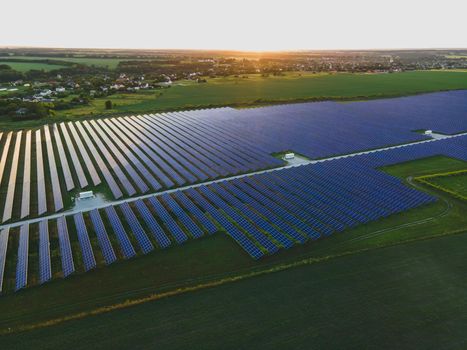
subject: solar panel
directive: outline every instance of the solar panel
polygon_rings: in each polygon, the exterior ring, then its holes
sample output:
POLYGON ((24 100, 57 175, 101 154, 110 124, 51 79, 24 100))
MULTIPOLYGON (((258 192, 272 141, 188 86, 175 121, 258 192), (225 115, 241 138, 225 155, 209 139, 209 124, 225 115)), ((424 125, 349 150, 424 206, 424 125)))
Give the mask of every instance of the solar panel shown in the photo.
POLYGON ((90 211, 90 217, 95 231, 98 239, 99 244, 101 248, 105 262, 108 265, 116 261, 116 256, 103 223, 100 215, 98 210, 96 209, 90 211))
POLYGON ((132 232, 135 236, 138 243, 143 253, 146 254, 153 250, 154 247, 144 231, 135 215, 126 201, 125 203, 121 204, 120 207, 127 222, 130 227, 132 232))
POLYGON ((39 277, 40 285, 48 281, 52 278, 51 264, 50 249, 49 233, 48 226, 48 220, 43 220, 39 222, 39 277))
POLYGON ((94 255, 87 230, 82 213, 81 212, 74 215, 73 218, 75 223, 77 234, 78 239, 81 248, 84 266, 86 271, 88 271, 96 267, 96 263, 94 255))
POLYGON ((125 121, 121 118, 117 118, 110 121, 119 127, 122 134, 126 135, 137 144, 139 148, 147 154, 151 160, 146 161, 147 164, 153 164, 152 170, 166 187, 170 187, 174 186, 173 180, 179 185, 185 184, 185 181, 163 158, 158 155, 148 146, 151 142, 150 140, 130 124, 125 121), (170 178, 166 175, 170 175, 170 178))
POLYGON ((205 209, 219 224, 222 227, 226 230, 227 234, 231 237, 254 259, 258 259, 265 254, 249 239, 228 220, 215 208, 204 199, 199 192, 198 192, 193 188, 189 188, 185 192, 205 209))
POLYGON ((8 244, 9 234, 9 228, 7 228, 0 231, 0 292, 2 292, 2 288, 3 284, 4 274, 6 259, 7 248, 8 244))
POLYGON ((8 132, 7 138, 3 147, 3 151, 0 160, 0 184, 1 184, 4 173, 6 163, 11 140, 13 134, 11 131, 9 134, 8 132))
POLYGON ((148 144, 153 150, 161 156, 180 174, 189 182, 192 183, 198 181, 199 179, 186 169, 192 170, 193 166, 189 164, 189 162, 171 149, 166 146, 162 141, 155 139, 154 134, 149 135, 148 131, 144 128, 144 124, 143 124, 136 118, 121 118, 126 121, 129 120, 140 129, 142 133, 148 134, 150 138, 155 141, 149 141, 148 144))
MULTIPOLYGON (((77 132, 73 123, 69 122, 67 124, 70 130, 74 140, 86 166, 86 168, 95 186, 99 185, 101 182, 100 178, 85 147, 80 138, 77 132)), ((65 137, 70 154, 73 156, 72 148, 73 148, 71 140, 68 140, 67 137, 68 133, 67 133, 65 124, 62 123, 61 126, 62 132, 65 137)), ((78 167, 79 162, 76 162, 77 159, 73 158, 77 173, 80 178, 80 183, 84 183, 83 174, 80 175, 80 171, 79 169, 81 166, 78 167)), ((89 141, 86 134, 86 142, 89 141)), ((96 150, 95 149, 91 149, 91 152, 96 150)), ((83 184, 82 187, 86 187, 83 184)))
POLYGON ((13 203, 16 186, 16 182, 18 166, 22 135, 22 131, 19 131, 16 135, 16 139, 13 156, 10 172, 10 174, 4 208, 3 217, 2 221, 4 222, 11 219, 12 215, 13 203))
MULTIPOLYGON (((65 144, 67 148, 72 161, 72 166, 73 166, 79 181, 80 188, 85 188, 88 184, 88 182, 85 175, 77 154, 74 146, 70 137, 67 129, 64 123, 60 123, 60 128, 65 141, 65 144)), ((57 130, 57 135, 59 130, 55 129, 53 130, 57 130)))
POLYGON ((110 223, 117 238, 119 242, 122 253, 125 259, 128 259, 136 255, 136 253, 118 216, 113 206, 105 207, 105 211, 108 217, 110 223))
POLYGON ((279 248, 265 235, 255 227, 252 223, 245 219, 245 217, 236 211, 224 201, 220 197, 205 186, 201 186, 197 189, 203 194, 212 202, 221 209, 225 213, 239 226, 249 235, 251 240, 255 240, 261 247, 265 249, 270 253, 275 253, 279 248))
MULTIPOLYGON (((123 196, 123 194, 120 189, 115 180, 100 155, 82 126, 81 126, 80 122, 76 122, 75 124, 81 135, 81 136, 88 147, 104 177, 115 199, 117 199, 123 196)), ((96 140, 97 136, 94 132, 90 135, 96 140)), ((70 125, 70 130, 74 130, 71 127, 70 125)), ((103 146, 101 142, 100 145, 103 146)), ((88 168, 89 171, 89 165, 88 168)))
POLYGON ((153 235, 161 248, 165 248, 171 245, 171 242, 150 211, 146 206, 142 200, 136 200, 135 204, 144 221, 153 234, 153 235))
POLYGON ((175 197, 187 211, 188 211, 202 224, 209 234, 212 234, 218 231, 217 227, 215 225, 196 205, 181 191, 174 192, 175 197))
POLYGON ((26 132, 25 150, 24 153, 24 159, 23 182, 22 190, 21 209, 21 213, 20 218, 22 219, 30 215, 30 202, 31 180, 31 129, 26 132))
POLYGON ((112 137, 114 141, 127 156, 140 172, 143 176, 148 182, 154 190, 158 190, 162 187, 160 184, 143 164, 130 150, 127 145, 134 151, 137 156, 141 158, 150 169, 158 169, 152 161, 137 147, 124 135, 118 130, 114 124, 112 124, 110 119, 106 119, 104 125, 104 121, 99 121, 106 132, 112 137), (119 140, 116 136, 117 133, 123 142, 119 140), (109 127, 106 126, 108 123, 109 127))
POLYGON ((195 238, 199 238, 203 236, 203 232, 189 216, 185 212, 178 204, 170 195, 166 193, 159 197, 169 206, 169 207, 172 212, 181 222, 185 227, 195 238))
POLYGON ((44 167, 42 150, 41 133, 41 129, 35 131, 36 151, 36 177, 37 185, 38 215, 41 215, 47 211, 47 203, 45 186, 44 167))
POLYGON ((176 241, 180 244, 186 241, 187 237, 175 221, 156 197, 149 197, 149 201, 156 212, 163 221, 176 241))
POLYGON ((52 127, 55 143, 56 144, 63 173, 67 191, 71 190, 75 187, 71 173, 65 153, 60 135, 57 125, 58 124, 53 124, 52 127))
MULTIPOLYGON (((85 121, 83 124, 86 128, 93 140, 94 141, 111 168, 119 180, 125 190, 129 196, 134 195, 136 191, 118 164, 110 153, 104 145, 99 136, 94 131, 89 123, 85 121)), ((102 159, 96 158, 97 154, 93 152, 94 157, 95 157, 97 162, 105 176, 103 169, 103 163, 102 159)), ((108 176, 110 175, 107 169, 108 176)), ((106 176, 106 180, 108 181, 106 176)))
POLYGON ((48 125, 44 125, 44 132, 47 151, 49 167, 49 171, 51 179, 52 190, 54 202, 55 212, 59 211, 63 208, 62 193, 61 195, 60 182, 58 176, 54 153, 49 130, 48 125))
MULTIPOLYGON (((131 180, 135 183, 138 188, 140 193, 146 193, 149 189, 148 187, 136 171, 123 155, 118 149, 114 143, 119 139, 114 135, 110 133, 110 137, 107 136, 97 122, 91 119, 90 123, 94 128, 100 137, 108 148, 127 172, 131 180)), ((113 164, 112 159, 106 158, 113 169, 124 186, 127 190, 129 195, 133 194, 130 190, 130 185, 132 188, 132 185, 128 183, 127 184, 128 180, 121 170, 117 163, 113 164)), ((130 156, 127 153, 126 156, 130 156)), ((97 141, 98 145, 100 143, 97 141)), ((103 152, 105 154, 109 153, 103 152)))
POLYGON ((20 234, 19 241, 17 262, 16 271, 16 285, 15 290, 17 291, 27 286, 28 262, 29 240, 29 224, 25 224, 20 227, 20 234))
POLYGON ((73 273, 75 270, 72 253, 67 226, 66 220, 64 216, 62 216, 57 219, 57 227, 59 242, 61 258, 62 264, 63 276, 66 277, 73 273))

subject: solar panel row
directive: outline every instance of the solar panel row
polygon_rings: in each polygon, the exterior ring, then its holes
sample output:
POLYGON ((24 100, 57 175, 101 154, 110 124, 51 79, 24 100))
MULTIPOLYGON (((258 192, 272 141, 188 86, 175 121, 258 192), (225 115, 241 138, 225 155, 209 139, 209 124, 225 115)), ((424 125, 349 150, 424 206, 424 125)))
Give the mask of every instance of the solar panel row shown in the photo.
MULTIPOLYGON (((100 169, 115 198, 119 198, 123 196, 123 195, 113 176, 110 172, 106 164, 100 155, 89 137, 82 126, 78 121, 76 125, 95 160, 99 169, 100 169)), ((85 125, 90 135, 95 142, 105 158, 109 161, 109 164, 112 168, 113 166, 117 167, 115 160, 111 156, 95 133, 87 122, 83 125, 85 125)), ((127 191, 133 194, 135 193, 134 188, 128 182, 125 176, 121 171, 121 170, 118 166, 119 173, 124 179, 126 185, 128 186, 127 191)))
POLYGON ((16 180, 18 168, 19 158, 22 137, 22 133, 21 131, 16 134, 16 138, 14 150, 9 179, 4 209, 2 221, 3 222, 7 221, 11 219, 13 207, 13 202, 16 186, 16 180))
POLYGON ((0 184, 1 184, 4 174, 7 158, 10 145, 12 136, 14 134, 11 132, 9 132, 6 139, 5 144, 4 143, 2 154, 0 160, 0 184))
POLYGON ((62 195, 60 187, 60 183, 57 170, 51 137, 50 134, 49 128, 46 124, 44 127, 44 132, 47 151, 49 167, 49 172, 51 179, 52 192, 53 196, 54 206, 55 212, 60 211, 63 207, 62 195))
POLYGON ((9 238, 9 228, 7 228, 0 231, 0 294, 2 291, 4 276, 5 266, 6 260, 6 256, 9 238))
POLYGON ((66 220, 64 216, 57 219, 57 227, 59 242, 61 259, 62 261, 62 266, 63 276, 66 277, 73 273, 75 270, 72 253, 70 241, 68 231, 66 220))
POLYGON ((48 225, 48 220, 44 220, 39 223, 39 283, 42 284, 48 281, 52 278, 51 262, 50 251, 50 245, 48 225))
MULTIPOLYGON (((88 182, 85 175, 74 146, 71 139, 67 129, 64 123, 60 123, 60 128, 65 141, 66 146, 72 162, 72 165, 77 176, 80 188, 85 188, 88 184, 88 182)), ((55 139, 59 138, 58 128, 54 128, 54 132, 56 132, 55 139)))
POLYGON ((16 288, 15 286, 16 291, 23 288, 27 285, 28 262, 29 240, 29 225, 25 224, 20 227, 20 233, 19 242, 17 263, 16 270, 16 288))
MULTIPOLYGON (((85 271, 96 267, 95 250, 90 241, 90 234, 95 233, 106 264, 112 263, 117 258, 116 247, 124 258, 130 258, 136 254, 129 237, 137 242, 140 252, 146 254, 154 249, 153 241, 161 248, 169 247, 172 240, 182 244, 190 236, 201 237, 206 233, 214 233, 219 226, 231 237, 252 257, 257 259, 285 248, 338 231, 433 201, 434 197, 406 186, 399 180, 376 169, 380 166, 438 154, 445 154, 463 159, 467 159, 467 135, 455 138, 340 159, 233 179, 151 197, 146 200, 137 200, 133 204, 125 203, 118 206, 123 214, 120 218, 113 206, 104 209, 111 227, 108 234, 99 210, 89 212, 93 230, 88 230, 82 213, 74 214, 73 219, 79 243, 78 248, 72 247, 65 217, 61 217, 56 221, 63 274, 65 277, 74 272, 73 249, 81 250, 85 271), (119 247, 113 246, 109 234, 116 237, 119 247), (387 153, 385 157, 379 153, 387 153)), ((44 283, 52 278, 48 220, 39 223, 39 282, 44 283)), ((23 225, 20 229, 20 235, 16 268, 16 288, 21 289, 27 285, 27 264, 29 241, 29 225, 23 225)), ((8 240, 8 229, 0 232, 0 283, 2 283, 8 240)))
POLYGON ((94 209, 89 213, 91 220, 93 224, 94 230, 96 233, 100 247, 104 257, 106 264, 108 265, 116 261, 116 256, 104 225, 98 210, 94 209))
POLYGON ((155 218, 142 200, 138 200, 134 203, 139 213, 142 217, 144 222, 151 232, 156 240, 160 248, 165 248, 171 245, 171 241, 164 232, 162 228, 158 223, 155 218))
POLYGON ((59 130, 56 124, 53 124, 52 127, 54 138, 55 143, 57 147, 60 162, 66 186, 67 191, 71 190, 75 187, 70 168, 68 162, 60 135, 59 130))
POLYGON ((35 132, 36 150, 36 171, 37 191, 38 215, 44 214, 47 210, 47 204, 45 184, 44 170, 44 166, 42 150, 41 131, 40 129, 35 132))
POLYGON ((25 150, 24 153, 24 158, 23 181, 22 191, 21 208, 21 212, 20 217, 21 219, 29 216, 30 212, 30 202, 31 180, 31 129, 26 132, 25 150))
POLYGON ((88 271, 96 267, 96 263, 91 244, 89 238, 88 232, 84 220, 83 215, 81 212, 74 215, 73 217, 76 229, 78 240, 80 244, 84 266, 85 270, 88 271))
POLYGON ((108 206, 105 210, 109 220, 114 232, 118 239, 123 256, 126 260, 136 255, 136 253, 121 222, 119 217, 116 212, 113 206, 108 206))
MULTIPOLYGON (((82 158, 85 164, 87 171, 91 177, 92 181, 95 186, 99 185, 101 182, 100 178, 90 157, 73 123, 70 122, 66 124, 68 126, 82 158)), ((72 154, 73 145, 72 142, 67 140, 67 144, 70 154, 72 154)), ((63 134, 67 136, 66 130, 66 126, 62 122, 61 126, 63 134)), ((78 176, 82 177, 80 181, 84 181, 83 177, 85 174, 81 174, 79 169, 77 169, 78 176)), ((83 139, 87 144, 88 142, 87 135, 82 135, 83 139)), ((95 152, 95 148, 90 148, 90 152, 95 152)), ((83 132, 81 128, 80 127, 80 132, 83 132)), ((81 125, 78 123, 77 127, 81 125)), ((76 161, 74 158, 74 162, 76 161)), ((79 164, 79 162, 76 163, 79 164)))
POLYGON ((119 206, 122 211, 127 223, 130 227, 131 231, 134 235, 143 253, 146 254, 153 250, 154 246, 148 238, 134 213, 128 204, 129 203, 124 203, 119 206))

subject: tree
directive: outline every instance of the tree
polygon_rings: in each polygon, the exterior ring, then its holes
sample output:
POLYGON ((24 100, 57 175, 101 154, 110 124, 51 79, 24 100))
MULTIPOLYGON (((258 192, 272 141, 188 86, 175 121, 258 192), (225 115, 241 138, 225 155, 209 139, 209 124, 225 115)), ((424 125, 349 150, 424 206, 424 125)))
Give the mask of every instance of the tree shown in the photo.
POLYGON ((109 110, 113 108, 112 102, 111 100, 107 100, 105 103, 105 109, 109 110))

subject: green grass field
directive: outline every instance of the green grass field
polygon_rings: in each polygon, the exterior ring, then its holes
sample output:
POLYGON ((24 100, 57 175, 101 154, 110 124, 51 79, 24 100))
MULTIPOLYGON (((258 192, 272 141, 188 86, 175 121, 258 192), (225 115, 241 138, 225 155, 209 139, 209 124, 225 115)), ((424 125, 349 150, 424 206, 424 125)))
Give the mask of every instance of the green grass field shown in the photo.
POLYGON ((463 172, 463 173, 455 175, 447 176, 440 176, 427 179, 428 182, 446 189, 455 193, 462 197, 467 198, 467 172, 463 172))
POLYGON ((467 200, 467 168, 453 173, 448 172, 446 173, 437 174, 426 177, 417 178, 417 181, 424 183, 456 196, 461 199, 467 200))
POLYGON ((20 72, 26 72, 32 70, 39 70, 50 71, 59 69, 66 68, 65 66, 61 65, 49 64, 45 63, 27 62, 17 62, 5 60, 0 60, 0 64, 6 64, 12 68, 13 69, 20 72))
MULTIPOLYGON (((105 67, 109 69, 115 69, 121 61, 136 60, 140 60, 137 58, 130 58, 126 59, 114 58, 105 58, 83 57, 59 57, 31 56, 11 56, 10 59, 14 58, 24 60, 52 60, 70 62, 92 66, 101 67, 105 67)), ((0 57, 0 63, 9 59, 6 57, 0 57)))
MULTIPOLYGON (((57 325, 0 337, 0 345, 6 347, 25 348, 34 343, 37 349, 54 348, 68 344, 75 346, 126 347, 137 339, 148 348, 155 343, 164 348, 186 348, 193 344, 204 344, 203 348, 212 348, 222 344, 222 348, 236 348, 242 339, 246 348, 295 347, 307 347, 312 341, 319 348, 327 347, 342 348, 372 346, 422 348, 454 347, 459 340, 465 341, 465 311, 466 304, 464 278, 466 270, 464 245, 467 241, 466 203, 423 185, 417 185, 441 197, 437 202, 337 234, 325 239, 300 246, 256 262, 250 259, 236 244, 221 233, 207 238, 84 274, 78 274, 66 280, 57 280, 42 287, 28 289, 16 294, 9 294, 0 298, 0 333, 26 325, 40 326, 50 320, 57 320, 57 325), (126 300, 139 300, 155 293, 168 293, 178 295, 126 309, 126 300), (119 311, 90 316, 92 312, 100 313, 105 306, 122 307, 119 311), (105 336, 110 328, 117 331, 115 337, 105 336), (190 286, 199 291, 183 293, 183 289, 190 286), (63 323, 63 319, 73 315, 78 319, 63 323), (208 289, 210 283, 219 283, 217 287, 208 289), (229 278, 240 279, 235 284, 229 278)), ((384 168, 386 172, 404 178, 465 168, 466 162, 444 157, 434 157, 384 168)))
POLYGON ((337 99, 360 99, 399 96, 434 91, 456 89, 467 89, 467 72, 442 72, 419 71, 406 73, 388 74, 307 74, 291 73, 283 77, 271 77, 251 76, 247 79, 243 78, 224 78, 208 79, 208 83, 204 84, 185 82, 174 84, 171 88, 149 93, 145 92, 134 94, 119 94, 111 97, 113 103, 117 105, 113 111, 105 111, 105 99, 96 99, 91 106, 60 112, 57 116, 78 116, 87 115, 92 112, 95 114, 120 112, 135 113, 181 109, 209 106, 244 106, 274 102, 286 102, 306 100, 337 99))
POLYGON ((312 265, 306 265, 289 270, 265 275, 213 288, 148 303, 131 308, 74 321, 0 339, 3 348, 29 349, 33 343, 35 349, 73 348, 78 349, 98 348, 105 349, 151 348, 170 349, 303 349, 361 349, 366 348, 389 349, 445 349, 462 348, 466 340, 467 314, 461 311, 467 308, 465 251, 467 233, 432 240, 422 241, 351 255, 312 265))

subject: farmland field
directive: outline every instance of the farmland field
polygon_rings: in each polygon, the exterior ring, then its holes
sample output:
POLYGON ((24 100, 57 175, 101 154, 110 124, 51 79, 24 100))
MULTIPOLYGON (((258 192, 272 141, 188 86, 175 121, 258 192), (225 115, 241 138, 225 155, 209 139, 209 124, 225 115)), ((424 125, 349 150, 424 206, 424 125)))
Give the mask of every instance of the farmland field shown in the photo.
POLYGON ((360 253, 276 273, 268 274, 226 285, 144 304, 136 307, 64 323, 50 327, 6 337, 0 341, 3 346, 26 350, 33 343, 36 349, 46 349, 70 346, 86 349, 90 347, 121 349, 132 347, 137 342, 140 347, 158 347, 166 349, 184 349, 200 343, 203 349, 217 349, 221 343, 223 349, 237 349, 240 344, 246 348, 265 349, 304 348, 359 348, 372 347, 382 349, 445 349, 458 348, 465 344, 467 321, 465 314, 458 310, 467 308, 465 273, 467 272, 464 247, 467 242, 467 233, 430 240, 422 241, 360 253), (108 337, 108 329, 112 329, 113 335, 108 337))
POLYGON ((32 70, 39 70, 50 71, 58 69, 66 68, 65 66, 52 64, 31 62, 17 62, 13 61, 3 60, 0 59, 0 64, 6 64, 16 71, 25 72, 32 70))
POLYGON ((465 168, 464 171, 460 173, 446 176, 436 176, 424 179, 429 183, 447 190, 457 194, 462 197, 467 198, 467 171, 465 168))
MULTIPOLYGON (((467 73, 461 72, 431 72, 413 72, 389 74, 330 74, 290 73, 283 77, 264 77, 252 75, 248 78, 222 78, 208 79, 208 83, 202 84, 197 84, 193 82, 184 82, 176 83, 170 88, 152 93, 118 94, 111 97, 113 103, 117 105, 115 109, 106 113, 159 111, 207 106, 244 105, 266 104, 270 102, 283 102, 300 100, 327 99, 359 99, 398 96, 433 91, 467 88, 467 73)), ((91 106, 60 112, 56 116, 78 116, 87 115, 92 112, 96 114, 105 113, 105 99, 96 99, 91 106)))
MULTIPOLYGON (((116 58, 104 58, 82 57, 63 57, 49 56, 51 57, 43 56, 11 56, 10 59, 12 58, 24 60, 51 60, 71 62, 81 64, 92 66, 101 67, 106 67, 110 69, 114 69, 118 66, 119 62, 127 60, 140 60, 137 58, 130 58, 126 59, 116 58)), ((8 61, 8 57, 0 57, 0 62, 8 61)), ((24 70, 27 66, 23 67, 24 70)), ((29 68, 32 69, 37 69, 35 68, 29 68)))

